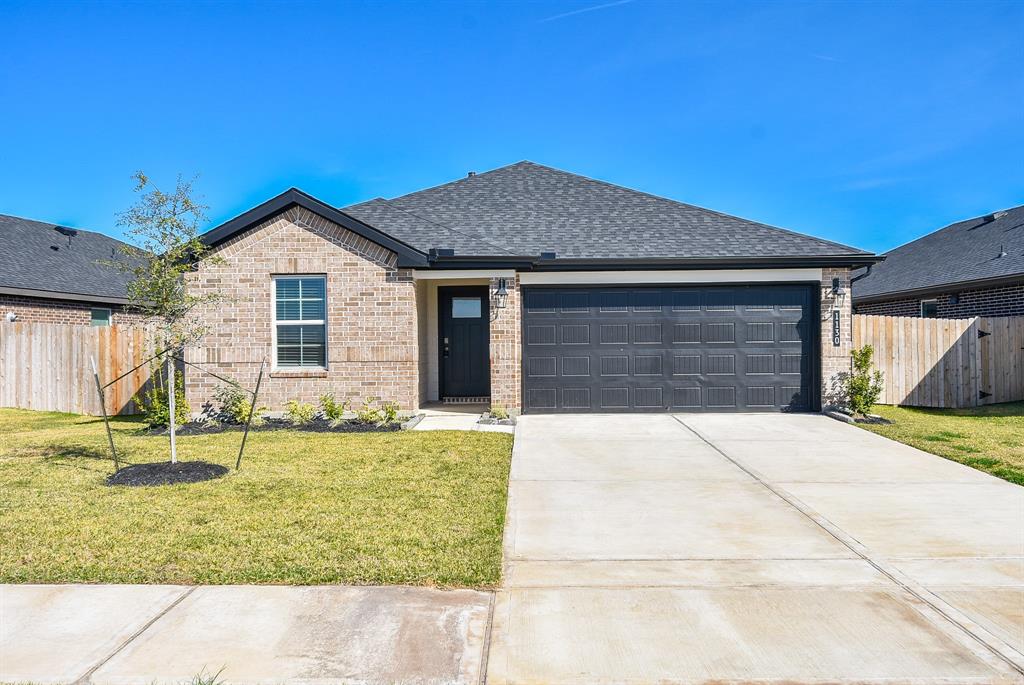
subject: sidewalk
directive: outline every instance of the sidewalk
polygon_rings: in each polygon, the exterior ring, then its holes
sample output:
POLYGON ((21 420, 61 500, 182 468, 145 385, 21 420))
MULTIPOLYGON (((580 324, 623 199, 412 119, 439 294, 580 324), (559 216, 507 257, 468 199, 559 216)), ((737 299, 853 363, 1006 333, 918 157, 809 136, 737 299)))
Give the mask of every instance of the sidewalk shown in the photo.
POLYGON ((0 587, 0 683, 85 683, 117 685, 187 683, 197 674, 221 672, 221 679, 233 683, 299 682, 304 683, 479 683, 491 593, 462 590, 445 591, 414 587, 282 586, 4 585, 0 587))

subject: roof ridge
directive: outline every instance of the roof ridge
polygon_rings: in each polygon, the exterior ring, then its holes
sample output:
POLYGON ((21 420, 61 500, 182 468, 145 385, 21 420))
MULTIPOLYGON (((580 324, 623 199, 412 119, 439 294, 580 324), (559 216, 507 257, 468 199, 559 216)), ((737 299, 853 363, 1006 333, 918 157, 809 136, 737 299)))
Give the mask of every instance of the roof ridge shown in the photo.
POLYGON ((864 254, 873 254, 854 247, 796 231, 772 225, 685 202, 624 186, 607 181, 525 160, 517 164, 527 164, 570 176, 582 178, 586 180, 660 201, 694 209, 731 219, 738 220, 773 230, 782 232, 818 242, 822 244, 829 245, 864 254))
POLYGON ((97 230, 80 228, 69 226, 59 223, 6 214, 0 213, 0 218, 14 219, 20 221, 38 224, 46 228, 60 228, 97 235, 124 244, 130 244, 125 241, 97 230))
POLYGON ((438 227, 442 229, 466 238, 471 238, 510 255, 514 255, 511 251, 494 244, 475 234, 469 234, 436 221, 396 205, 388 199, 378 197, 371 201, 377 200, 382 202, 394 209, 438 227))
MULTIPOLYGON (((934 237, 964 223, 981 220, 988 216, 1001 212, 1009 212, 1024 209, 1024 205, 1019 205, 1000 210, 996 210, 971 217, 951 222, 944 225, 939 228, 924 234, 887 250, 882 254, 888 254, 909 246, 929 238, 934 237)), ((995 223, 998 219, 985 223, 995 223)), ((976 228, 986 224, 979 224, 976 228)))
POLYGON ((475 179, 517 166, 525 164, 531 164, 537 166, 541 166, 527 160, 520 160, 520 161, 498 167, 481 172, 474 172, 470 175, 442 183, 412 191, 389 199, 381 198, 376 199, 384 199, 388 202, 408 196, 430 191, 436 190, 475 179))

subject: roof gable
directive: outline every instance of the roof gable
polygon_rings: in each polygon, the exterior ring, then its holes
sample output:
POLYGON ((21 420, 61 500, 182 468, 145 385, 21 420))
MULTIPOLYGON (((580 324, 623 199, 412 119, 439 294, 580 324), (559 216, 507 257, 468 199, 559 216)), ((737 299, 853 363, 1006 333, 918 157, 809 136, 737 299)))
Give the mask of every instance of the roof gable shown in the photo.
POLYGON ((873 267, 869 274, 855 283, 853 293, 855 300, 875 299, 896 294, 937 289, 947 286, 1019 277, 1024 279, 1024 205, 955 223, 885 253, 885 261, 873 267))

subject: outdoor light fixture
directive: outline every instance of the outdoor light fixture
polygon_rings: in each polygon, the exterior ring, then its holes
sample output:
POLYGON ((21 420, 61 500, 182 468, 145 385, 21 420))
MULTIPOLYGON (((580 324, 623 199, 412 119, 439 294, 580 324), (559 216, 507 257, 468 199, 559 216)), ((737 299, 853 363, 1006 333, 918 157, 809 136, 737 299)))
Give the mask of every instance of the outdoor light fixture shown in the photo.
POLYGON ((841 278, 833 278, 832 283, 832 292, 834 296, 841 297, 845 294, 845 292, 841 284, 841 278))
POLYGON ((17 319, 17 314, 12 311, 7 313, 5 318, 9 322, 15 322, 17 319))
POLYGON ((494 293, 494 304, 496 308, 501 309, 505 308, 507 305, 508 295, 506 279, 504 278, 498 278, 497 287, 494 293))

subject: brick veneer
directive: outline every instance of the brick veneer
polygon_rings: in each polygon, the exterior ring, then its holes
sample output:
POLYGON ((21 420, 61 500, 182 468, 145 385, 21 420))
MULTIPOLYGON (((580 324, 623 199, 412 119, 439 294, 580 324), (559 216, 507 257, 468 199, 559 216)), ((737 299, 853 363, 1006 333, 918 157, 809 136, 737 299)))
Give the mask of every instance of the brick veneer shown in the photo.
MULTIPOLYGON (((518 276, 514 279, 507 279, 508 300, 505 309, 495 309, 490 326, 490 353, 491 399, 492 405, 504 407, 513 413, 519 413, 521 406, 521 301, 519 280, 518 276)), ((497 288, 498 279, 491 279, 491 293, 497 288)))
POLYGON ((939 318, 967 318, 975 316, 997 317, 1002 316, 1024 316, 1024 280, 1020 283, 991 288, 957 291, 942 294, 916 298, 902 298, 884 301, 859 304, 855 306, 856 313, 892 316, 920 316, 920 304, 921 300, 936 299, 939 318), (953 295, 959 296, 956 305, 950 301, 953 295))
POLYGON ((116 305, 30 297, 0 294, 0 317, 4 317, 10 312, 15 312, 18 321, 30 323, 49 323, 87 326, 91 325, 91 309, 96 308, 107 308, 112 310, 111 323, 117 325, 133 325, 139 323, 140 318, 137 314, 125 312, 123 307, 116 305))
POLYGON ((843 398, 839 388, 843 375, 851 371, 851 352, 853 345, 852 318, 852 305, 850 291, 850 270, 846 268, 825 268, 822 272, 820 318, 821 334, 821 399, 822 407, 841 403, 843 398), (834 346, 832 336, 832 314, 837 307, 840 313, 840 346, 834 346), (833 278, 840 278, 840 283, 846 294, 839 306, 831 293, 833 278))
MULTIPOLYGON (((194 293, 219 290, 231 300, 205 316, 212 329, 200 344, 187 352, 187 359, 250 387, 254 386, 261 360, 266 359, 268 366, 259 402, 272 410, 281 410, 290 398, 314 403, 321 394, 332 393, 339 399, 374 397, 396 402, 405 410, 415 410, 419 403, 417 301, 411 273, 396 268, 396 254, 302 208, 295 207, 224 243, 216 251, 224 263, 203 262, 187 281, 194 293), (272 346, 272 276, 289 274, 327 275, 327 371, 271 370, 274 357, 272 346)), ((195 412, 210 398, 220 381, 190 370, 185 389, 195 412)))

